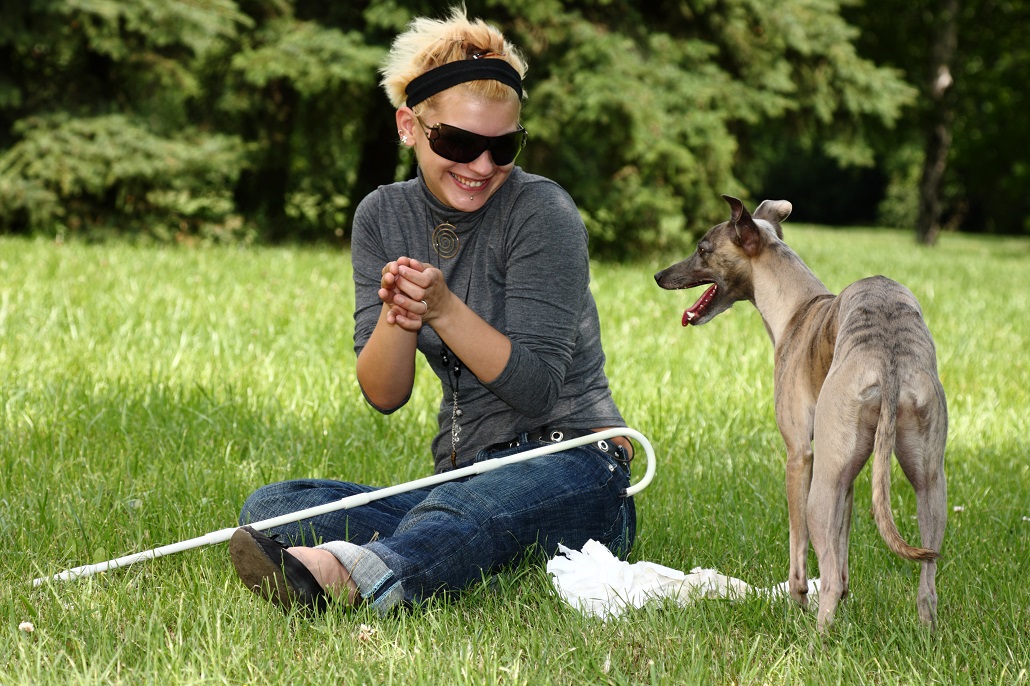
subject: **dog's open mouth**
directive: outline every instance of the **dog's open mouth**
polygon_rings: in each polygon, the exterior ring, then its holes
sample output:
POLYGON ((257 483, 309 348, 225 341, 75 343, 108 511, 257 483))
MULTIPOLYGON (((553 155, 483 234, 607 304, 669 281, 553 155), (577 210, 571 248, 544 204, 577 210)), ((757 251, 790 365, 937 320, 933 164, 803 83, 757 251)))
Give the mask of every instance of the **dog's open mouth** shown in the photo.
MULTIPOLYGON (((702 316, 707 309, 716 294, 718 284, 712 283, 692 306, 684 311, 682 318, 682 326, 685 327, 693 323, 702 316)), ((706 285, 706 282, 695 284, 695 286, 706 285)))

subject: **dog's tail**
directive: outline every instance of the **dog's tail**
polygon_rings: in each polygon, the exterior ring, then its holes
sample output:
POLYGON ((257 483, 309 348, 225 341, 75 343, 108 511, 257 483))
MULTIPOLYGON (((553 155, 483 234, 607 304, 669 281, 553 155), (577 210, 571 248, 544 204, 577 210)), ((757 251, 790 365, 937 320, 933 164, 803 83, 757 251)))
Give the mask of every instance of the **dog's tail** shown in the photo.
POLYGON ((896 419, 900 393, 900 380, 896 369, 888 368, 895 363, 891 360, 881 379, 881 406, 874 441, 872 476, 872 506, 874 518, 881 536, 892 551, 901 557, 911 560, 932 560, 938 558, 938 551, 909 545, 900 534, 896 525, 891 508, 890 495, 891 471, 891 455, 895 447, 896 439, 896 419))

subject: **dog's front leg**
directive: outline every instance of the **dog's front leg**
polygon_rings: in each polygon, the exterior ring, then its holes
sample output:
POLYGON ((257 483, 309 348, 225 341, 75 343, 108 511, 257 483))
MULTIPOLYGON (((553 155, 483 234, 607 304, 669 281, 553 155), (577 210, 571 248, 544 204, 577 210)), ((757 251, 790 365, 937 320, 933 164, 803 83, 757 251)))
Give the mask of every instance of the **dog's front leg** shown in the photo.
POLYGON ((776 421, 787 451, 786 468, 786 490, 789 518, 789 568, 788 587, 791 597, 804 607, 808 608, 807 559, 810 539, 807 514, 809 494, 813 471, 813 458, 814 404, 797 385, 798 375, 784 373, 793 366, 782 364, 782 360, 777 360, 774 398, 776 421))
POLYGON ((789 549, 790 561, 788 587, 791 597, 804 607, 808 606, 807 560, 809 545, 809 534, 807 518, 808 497, 812 476, 813 454, 810 441, 800 442, 787 440, 786 489, 789 517, 789 549))

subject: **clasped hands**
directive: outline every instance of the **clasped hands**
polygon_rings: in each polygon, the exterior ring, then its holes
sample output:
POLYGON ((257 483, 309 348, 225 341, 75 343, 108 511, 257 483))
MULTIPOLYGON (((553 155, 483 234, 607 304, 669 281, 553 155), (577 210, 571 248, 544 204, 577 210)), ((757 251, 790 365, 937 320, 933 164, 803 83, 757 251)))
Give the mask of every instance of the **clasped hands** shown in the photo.
POLYGON ((408 331, 417 332, 424 323, 430 322, 434 316, 438 315, 442 306, 447 300, 450 293, 441 271, 437 268, 407 257, 400 257, 383 267, 380 287, 378 294, 382 302, 388 306, 387 322, 408 331))

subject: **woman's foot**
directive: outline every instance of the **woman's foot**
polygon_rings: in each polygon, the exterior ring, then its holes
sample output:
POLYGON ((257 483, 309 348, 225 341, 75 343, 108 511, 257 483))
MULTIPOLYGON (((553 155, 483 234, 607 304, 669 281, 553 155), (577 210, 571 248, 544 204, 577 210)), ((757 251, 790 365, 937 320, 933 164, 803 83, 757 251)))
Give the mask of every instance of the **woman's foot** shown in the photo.
POLYGON ((246 525, 235 531, 229 542, 230 555, 237 574, 249 589, 285 609, 296 603, 317 612, 325 611, 330 599, 344 600, 352 605, 359 594, 346 569, 327 551, 305 548, 290 548, 246 525))
POLYGON ((360 594, 348 571, 333 554, 326 550, 307 547, 289 547, 286 552, 302 562, 322 588, 336 601, 356 605, 360 598, 360 594))

